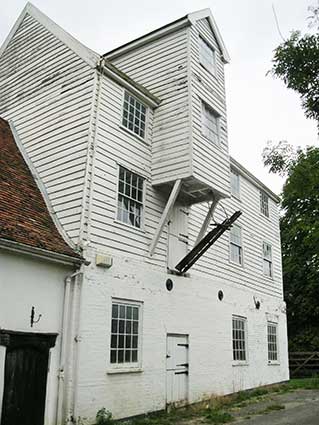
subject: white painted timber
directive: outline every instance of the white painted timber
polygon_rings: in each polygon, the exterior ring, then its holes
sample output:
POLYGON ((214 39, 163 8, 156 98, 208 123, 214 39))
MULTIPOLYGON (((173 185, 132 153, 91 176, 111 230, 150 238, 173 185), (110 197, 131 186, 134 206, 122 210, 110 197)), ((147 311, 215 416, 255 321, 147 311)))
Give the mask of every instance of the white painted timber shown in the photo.
POLYGON ((3 46, 0 58, 0 116, 12 121, 26 152, 44 185, 53 211, 66 233, 75 243, 79 242, 80 225, 88 145, 90 136, 89 129, 95 70, 81 57, 63 31, 59 32, 57 27, 43 18, 42 14, 29 5, 23 13, 18 23, 3 46))

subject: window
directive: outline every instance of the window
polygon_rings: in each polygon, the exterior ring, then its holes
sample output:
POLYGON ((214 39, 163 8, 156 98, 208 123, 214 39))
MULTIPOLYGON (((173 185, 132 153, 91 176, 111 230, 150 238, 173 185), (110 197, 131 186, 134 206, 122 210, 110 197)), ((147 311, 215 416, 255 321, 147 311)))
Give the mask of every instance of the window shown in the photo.
POLYGON ((117 219, 123 222, 138 228, 141 228, 142 215, 143 209, 143 201, 144 179, 138 175, 131 172, 123 167, 120 166, 119 172, 118 193, 118 202, 117 219))
POLYGON ((235 316, 233 316, 232 321, 232 329, 233 351, 233 361, 247 361, 246 344, 246 332, 247 334, 246 327, 247 329, 246 322, 246 318, 235 316))
POLYGON ((231 190, 231 194, 234 196, 239 199, 240 197, 240 177, 238 173, 231 169, 230 176, 231 190))
POLYGON ((269 363, 278 361, 278 356, 277 335, 277 329, 278 327, 276 323, 268 322, 268 327, 267 325, 268 331, 267 330, 268 338, 268 361, 269 363))
POLYGON ((110 355, 110 364, 135 364, 139 362, 140 332, 139 332, 141 320, 140 316, 141 304, 125 301, 113 301, 112 304, 111 340, 110 355))
POLYGON ((215 50, 201 37, 199 37, 199 51, 200 63, 209 71, 214 74, 216 74, 216 65, 215 50))
POLYGON ((123 114, 122 121, 122 125, 137 135, 144 139, 145 137, 146 113, 146 107, 139 101, 136 98, 125 92, 124 97, 123 114))
POLYGON ((242 251, 241 227, 235 224, 233 224, 230 230, 230 260, 235 263, 241 265, 242 265, 243 260, 242 251))
POLYGON ((219 145, 220 140, 219 119, 220 119, 216 112, 213 111, 206 103, 202 102, 202 132, 204 136, 217 145, 219 145))
POLYGON ((260 207, 261 213, 267 217, 269 217, 269 199, 266 193, 262 191, 260 191, 260 207))
POLYGON ((273 273, 272 266, 272 249, 271 245, 265 242, 263 242, 263 271, 264 275, 269 276, 267 277, 272 277, 273 273))

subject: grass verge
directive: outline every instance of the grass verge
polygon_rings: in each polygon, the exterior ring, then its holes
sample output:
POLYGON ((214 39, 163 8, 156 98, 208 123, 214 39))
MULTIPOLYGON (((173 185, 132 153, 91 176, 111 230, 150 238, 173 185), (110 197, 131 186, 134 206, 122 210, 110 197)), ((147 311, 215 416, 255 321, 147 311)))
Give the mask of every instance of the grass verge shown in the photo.
MULTIPOLYGON (((198 419, 200 423, 218 424, 229 423, 234 420, 231 410, 262 400, 266 400, 269 395, 276 393, 283 393, 300 389, 319 389, 319 377, 314 378, 300 379, 293 379, 286 383, 253 389, 254 390, 242 391, 229 396, 219 397, 211 397, 210 399, 194 405, 190 405, 184 408, 173 409, 169 412, 156 413, 147 415, 139 418, 134 418, 120 423, 123 425, 176 425, 185 423, 187 420, 198 419)), ((266 414, 278 410, 282 410, 286 406, 279 404, 271 404, 262 411, 255 413, 262 414, 266 414)), ((106 424, 116 422, 112 420, 106 424)))

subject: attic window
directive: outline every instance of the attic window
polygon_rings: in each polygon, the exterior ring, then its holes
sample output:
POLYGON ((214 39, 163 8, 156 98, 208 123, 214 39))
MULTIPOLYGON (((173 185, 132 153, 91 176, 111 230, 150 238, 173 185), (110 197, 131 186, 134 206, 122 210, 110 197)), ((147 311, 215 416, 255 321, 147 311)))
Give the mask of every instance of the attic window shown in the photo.
POLYGON ((146 109, 145 105, 138 100, 127 92, 125 92, 124 97, 123 112, 122 121, 122 125, 130 131, 134 133, 140 137, 144 139, 145 137, 146 115, 146 109))
POLYGON ((216 62, 215 51, 200 35, 199 40, 199 54, 200 62, 203 67, 210 72, 215 75, 216 73, 216 62))

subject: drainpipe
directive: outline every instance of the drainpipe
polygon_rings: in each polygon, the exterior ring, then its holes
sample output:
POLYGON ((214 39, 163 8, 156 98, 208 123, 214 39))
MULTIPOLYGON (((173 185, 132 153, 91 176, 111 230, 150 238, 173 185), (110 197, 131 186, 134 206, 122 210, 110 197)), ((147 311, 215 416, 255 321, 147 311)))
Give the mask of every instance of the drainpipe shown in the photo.
POLYGON ((63 313, 61 335, 61 348, 59 369, 58 380, 58 390, 57 413, 57 425, 62 425, 63 410, 64 390, 65 365, 67 345, 68 342, 69 326, 68 320, 70 307, 70 299, 71 287, 72 279, 82 273, 81 269, 74 273, 69 275, 65 278, 65 285, 64 300, 63 313))

